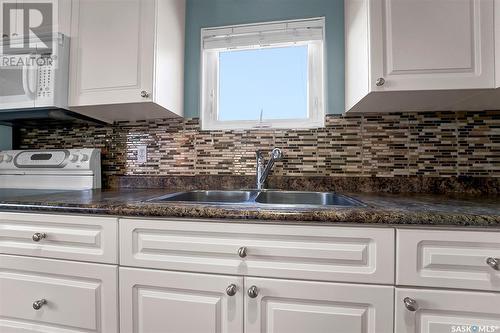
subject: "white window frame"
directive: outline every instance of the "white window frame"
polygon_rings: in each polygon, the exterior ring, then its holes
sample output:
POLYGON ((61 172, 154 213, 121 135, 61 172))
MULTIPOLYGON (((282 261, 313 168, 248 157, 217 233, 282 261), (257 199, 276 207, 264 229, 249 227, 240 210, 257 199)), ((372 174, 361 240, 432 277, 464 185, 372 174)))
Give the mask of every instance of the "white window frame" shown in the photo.
POLYGON ((202 52, 201 67, 201 98, 200 113, 202 129, 209 130, 272 129, 303 129, 324 127, 326 110, 325 85, 325 18, 315 18, 304 20, 295 20, 231 26, 212 28, 204 28, 201 32, 201 48, 202 52), (308 45, 308 108, 307 113, 309 118, 295 119, 266 119, 264 113, 264 121, 253 120, 229 121, 222 121, 218 119, 219 103, 219 53, 228 51, 282 47, 308 45), (302 32, 306 33, 311 26, 317 29, 315 39, 304 41, 307 37, 302 36, 296 41, 288 41, 290 31, 295 31, 296 27, 302 28, 302 32), (275 42, 261 46, 260 42, 252 44, 251 37, 263 32, 277 33, 274 37, 275 42), (226 46, 223 44, 231 44, 232 38, 240 38, 245 35, 242 31, 249 33, 243 43, 249 45, 226 46), (214 43, 209 47, 205 47, 208 40, 214 43))

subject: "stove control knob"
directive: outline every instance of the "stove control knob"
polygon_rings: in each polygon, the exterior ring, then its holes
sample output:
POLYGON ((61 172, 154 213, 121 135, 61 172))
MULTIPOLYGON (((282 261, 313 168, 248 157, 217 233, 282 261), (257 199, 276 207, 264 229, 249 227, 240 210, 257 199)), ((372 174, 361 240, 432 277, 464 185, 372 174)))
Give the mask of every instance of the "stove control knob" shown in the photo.
POLYGON ((4 159, 4 155, 0 155, 0 163, 2 163, 4 159))
POLYGON ((9 154, 5 155, 5 162, 9 163, 13 160, 13 156, 11 155, 7 155, 9 154))
POLYGON ((74 154, 72 154, 69 158, 70 162, 77 162, 78 160, 78 155, 74 154))
POLYGON ((81 162, 87 162, 89 160, 89 156, 87 154, 83 154, 81 160, 81 162))

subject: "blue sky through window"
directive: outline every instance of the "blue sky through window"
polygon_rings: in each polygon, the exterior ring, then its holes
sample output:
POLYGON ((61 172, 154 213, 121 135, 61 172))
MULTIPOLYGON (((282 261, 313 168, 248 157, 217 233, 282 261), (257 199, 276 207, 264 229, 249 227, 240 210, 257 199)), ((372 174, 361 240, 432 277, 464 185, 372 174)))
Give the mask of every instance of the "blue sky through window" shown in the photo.
POLYGON ((304 119, 308 117, 307 110, 308 62, 308 46, 292 46, 291 47, 269 48, 220 52, 219 57, 219 120, 224 121, 247 120, 258 120, 263 109, 264 119, 304 119))

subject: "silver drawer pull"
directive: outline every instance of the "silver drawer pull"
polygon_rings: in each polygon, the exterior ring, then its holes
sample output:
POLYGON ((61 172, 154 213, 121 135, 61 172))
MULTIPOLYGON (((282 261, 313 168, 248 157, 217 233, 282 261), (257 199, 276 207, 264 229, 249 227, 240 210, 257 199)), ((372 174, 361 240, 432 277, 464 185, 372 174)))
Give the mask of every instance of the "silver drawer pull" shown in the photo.
POLYGON ((234 296, 236 294, 237 290, 237 286, 234 284, 229 285, 226 289, 226 294, 229 296, 234 296))
POLYGON ((238 249, 238 253, 239 257, 243 258, 247 257, 247 248, 245 247, 241 247, 238 249))
POLYGON ((248 289, 247 293, 250 298, 256 298, 258 295, 258 288, 256 286, 252 286, 248 289))
POLYGON ((43 306, 43 305, 47 304, 47 301, 45 299, 41 299, 41 300, 34 301, 32 306, 33 306, 34 311, 35 310, 40 310, 43 306))
POLYGON ((47 237, 46 233, 36 233, 32 236, 32 240, 35 242, 40 242, 41 240, 46 238, 47 237))
POLYGON ((405 306, 409 311, 414 312, 418 310, 418 305, 417 301, 409 297, 405 297, 403 301, 405 306))
POLYGON ((490 257, 486 259, 486 263, 493 269, 498 271, 499 269, 500 271, 500 259, 491 257, 490 257))

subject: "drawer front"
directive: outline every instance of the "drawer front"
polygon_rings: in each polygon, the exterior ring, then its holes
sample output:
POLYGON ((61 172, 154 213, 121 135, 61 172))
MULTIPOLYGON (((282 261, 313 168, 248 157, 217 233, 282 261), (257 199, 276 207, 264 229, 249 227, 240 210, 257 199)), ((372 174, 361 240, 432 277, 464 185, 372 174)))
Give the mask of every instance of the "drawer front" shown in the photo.
POLYGON ((273 277, 336 281, 362 282, 394 284, 394 229, 386 229, 282 225, 258 225, 193 221, 147 220, 120 219, 120 257, 121 265, 187 271, 273 277), (246 257, 239 249, 246 249, 246 257))
POLYGON ((0 332, 118 332, 118 310, 117 282, 118 270, 117 266, 81 263, 4 255, 0 255, 0 332), (47 301, 39 303, 40 308, 35 311, 34 302, 43 300, 47 301))
POLYGON ((438 333, 461 332, 500 332, 500 293, 490 292, 452 291, 415 289, 408 289, 396 288, 395 305, 395 333, 438 333), (408 306, 408 300, 414 301, 408 306))
POLYGON ((16 255, 24 255, 51 258, 104 263, 117 263, 118 259, 118 222, 116 218, 61 215, 10 213, 0 212, 0 253, 16 255))
POLYGON ((456 231, 424 230, 397 230, 397 285, 421 286, 500 291, 500 267, 493 267, 487 264, 488 258, 500 261, 500 232, 456 231))

